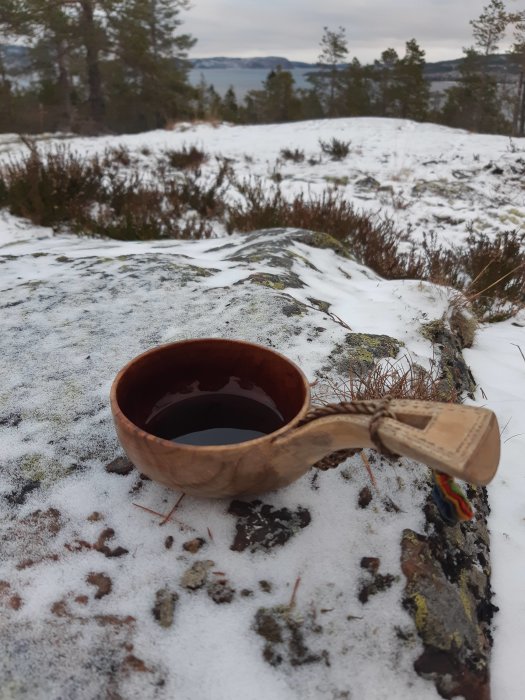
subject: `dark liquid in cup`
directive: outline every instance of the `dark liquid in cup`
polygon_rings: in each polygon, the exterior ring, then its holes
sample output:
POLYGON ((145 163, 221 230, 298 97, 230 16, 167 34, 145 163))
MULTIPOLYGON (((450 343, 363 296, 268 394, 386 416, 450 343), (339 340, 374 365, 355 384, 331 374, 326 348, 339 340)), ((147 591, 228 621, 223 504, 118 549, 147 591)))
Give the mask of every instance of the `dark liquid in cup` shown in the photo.
MULTIPOLYGON (((161 438, 184 444, 200 446, 234 444, 258 438, 281 428, 286 423, 277 409, 268 404, 248 396, 216 392, 193 396, 186 399, 178 399, 154 415, 145 426, 147 431, 161 438)), ((261 389, 255 392, 260 396, 261 389)), ((268 403, 273 404, 269 396, 268 403)))

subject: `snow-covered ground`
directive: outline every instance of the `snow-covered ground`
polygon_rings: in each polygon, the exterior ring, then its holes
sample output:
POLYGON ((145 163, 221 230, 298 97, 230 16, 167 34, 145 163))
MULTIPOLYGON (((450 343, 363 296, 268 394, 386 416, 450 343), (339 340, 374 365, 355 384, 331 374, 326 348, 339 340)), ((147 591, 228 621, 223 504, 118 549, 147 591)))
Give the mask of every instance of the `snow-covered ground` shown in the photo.
MULTIPOLYGON (((471 228, 491 233, 525 226, 525 140, 479 135, 427 124, 381 119, 347 119, 252 127, 189 125, 176 130, 109 138, 71 138, 70 147, 86 155, 124 144, 140 161, 163 149, 195 145, 212 155, 229 157, 238 177, 281 175, 283 193, 318 192, 335 185, 358 208, 386 214, 417 238, 433 232, 440 241, 459 243, 471 228), (319 139, 351 141, 349 157, 337 163, 320 153, 319 139), (279 159, 281 148, 303 149, 306 161, 296 164, 279 159)), ((500 610, 494 618, 494 649, 491 669, 493 700, 521 700, 525 683, 525 665, 520 661, 525 643, 525 470, 525 312, 515 318, 479 328, 473 347, 463 352, 479 386, 475 403, 495 410, 502 430, 502 459, 499 471, 489 488, 494 601, 500 610)), ((228 632, 227 640, 208 635, 210 609, 195 597, 183 610, 177 638, 159 638, 149 653, 168 664, 185 663, 168 688, 173 697, 213 700, 241 697, 252 700, 343 697, 345 662, 337 658, 332 672, 304 671, 297 680, 278 678, 258 662, 261 644, 248 638, 235 609, 218 606, 214 630, 228 632), (184 645, 196 643, 200 640, 202 652, 192 659, 184 645), (235 654, 229 653, 228 642, 237 635, 243 641, 235 654), (328 683, 331 694, 318 688, 318 683, 328 683)), ((0 211, 0 256, 11 256, 0 269, 0 302, 7 297, 10 305, 20 303, 21 285, 26 284, 28 300, 40 283, 75 299, 83 287, 58 262, 62 257, 81 271, 91 256, 103 257, 114 268, 121 256, 165 255, 167 266, 189 258, 194 265, 215 270, 198 288, 204 294, 239 281, 247 272, 215 250, 221 242, 242 246, 242 238, 195 242, 125 243, 103 240, 83 240, 32 226, 0 211)), ((355 263, 335 266, 333 251, 316 251, 315 257, 299 246, 298 250, 318 271, 300 267, 307 289, 286 289, 295 300, 306 304, 311 296, 330 302, 330 310, 357 332, 387 334, 405 342, 408 350, 420 361, 431 358, 431 348, 416 330, 422 322, 441 316, 448 302, 446 290, 414 282, 386 282, 355 263)), ((171 564, 158 567, 159 547, 149 515, 127 507, 129 479, 108 482, 106 473, 90 480, 81 473, 61 482, 40 501, 39 492, 28 496, 25 513, 52 505, 70 517, 87 515, 121 499, 127 506, 111 515, 111 527, 139 543, 132 556, 145 558, 131 569, 137 580, 128 590, 118 578, 119 559, 107 560, 112 575, 119 583, 117 608, 98 603, 102 612, 129 614, 130 604, 139 606, 137 617, 151 605, 134 594, 161 577, 169 581, 171 564), (148 519, 148 528, 141 532, 140 517, 148 519)), ((289 597, 293 584, 282 572, 296 571, 302 582, 298 594, 331 608, 331 602, 359 572, 342 564, 333 590, 320 590, 324 581, 315 573, 334 566, 333 555, 340 547, 359 546, 363 538, 370 549, 380 550, 383 564, 396 574, 400 564, 381 547, 382 528, 390 528, 389 514, 380 513, 375 527, 351 519, 335 532, 326 527, 316 530, 318 542, 302 534, 275 556, 272 566, 274 592, 289 597), (346 530, 361 531, 349 545, 346 530)), ((373 665, 382 651, 388 655, 388 643, 379 632, 376 641, 359 628, 349 644, 362 647, 351 698, 401 698, 409 682, 413 684, 409 697, 419 700, 437 697, 432 684, 402 676, 417 652, 413 648, 379 674, 373 665), (375 687, 367 688, 364 681, 374 672, 375 687)), ((23 614, 28 621, 56 599, 55 590, 64 590, 64 580, 71 576, 77 587, 94 564, 88 558, 77 571, 70 560, 57 567, 44 562, 36 579, 31 568, 18 578, 25 585, 23 614)), ((103 400, 114 369, 146 346, 179 337, 180 315, 175 309, 172 317, 152 319, 151 334, 108 348, 115 358, 101 362, 108 374, 95 391, 108 426, 103 400)), ((46 353, 53 352, 56 377, 70 357, 60 345, 62 335, 96 358, 99 348, 91 348, 89 332, 96 332, 83 322, 72 302, 65 317, 55 316, 61 330, 56 336, 41 334, 46 353)), ((180 515, 201 533, 209 526, 218 542, 229 542, 231 528, 218 504, 182 503, 180 515)), ((52 459, 53 448, 38 443, 43 437, 31 420, 21 443, 19 429, 0 424, 4 459, 13 459, 34 440, 37 448, 52 459)), ((292 344, 276 338, 277 347, 300 363, 310 375, 327 349, 319 340, 307 343, 299 334, 292 344)), ((292 499, 308 506, 316 519, 325 518, 305 479, 275 497, 275 506, 287 505, 291 488, 292 499)), ((323 498, 336 513, 345 513, 345 496, 335 471, 322 475, 323 498)), ((269 576, 267 560, 252 559, 253 571, 240 574, 235 582, 240 589, 269 576)), ((142 491, 141 502, 156 510, 168 510, 166 490, 148 484, 142 491)), ((197 301, 191 295, 177 300, 178 305, 196 303, 194 335, 206 335, 206 297, 197 301)), ((119 321, 119 313, 130 312, 124 303, 111 309, 111 297, 119 298, 116 286, 106 291, 102 275, 100 285, 108 320, 119 321)), ((416 489, 396 496, 409 513, 400 525, 417 529, 419 525, 408 505, 421 498, 416 489)), ((236 569, 235 554, 220 545, 206 553, 228 571, 236 569)), ((15 137, 0 136, 0 159, 16 156, 22 147, 15 137)), ((151 644, 153 622, 134 638, 138 649, 151 644)), ((338 619, 327 623, 336 639, 342 640, 344 632, 338 619)), ((383 474, 380 489, 394 488, 393 478, 383 474)), ((58 390, 39 386, 37 396, 46 405, 46 392, 58 390)), ((25 347, 24 352, 38 366, 36 349, 25 347)), ((148 323, 148 309, 140 309, 140 323, 148 323)), ((3 565, 11 576, 10 564, 0 561, 0 580, 3 565)), ((222 332, 212 321, 209 334, 222 332)), ((11 370, 20 379, 24 365, 11 370)), ((9 387, 0 387, 0 396, 6 397, 9 387)), ((1 493, 7 493, 13 484, 5 483, 1 493)), ((348 614, 360 617, 360 612, 349 608, 348 614)), ((217 167, 211 159, 204 171, 217 167)), ((366 472, 356 487, 366 484, 366 472)), ((255 607, 248 597, 242 605, 255 607)), ((31 396, 24 395, 28 412, 31 396)), ((17 340, 3 336, 6 345, 17 340)), ((400 614, 400 626, 409 619, 400 614)))
MULTIPOLYGON (((290 197, 302 192, 316 195, 330 187, 335 188, 359 210, 378 212, 393 219, 402 231, 407 231, 417 238, 434 233, 440 242, 459 243, 470 229, 490 234, 515 228, 525 229, 525 139, 481 135, 431 124, 419 124, 411 121, 379 118, 356 118, 258 126, 239 126, 200 124, 182 124, 173 131, 158 131, 137 135, 70 139, 71 148, 85 154, 102 153, 105 149, 123 146, 129 149, 146 171, 152 164, 152 156, 164 150, 196 145, 212 157, 203 168, 203 176, 216 171, 219 165, 213 156, 229 158, 238 180, 255 176, 266 178, 269 186, 276 177, 280 179, 283 193, 290 197), (329 142, 334 138, 350 144, 350 153, 343 161, 334 161, 321 152, 319 141, 329 142), (306 159, 298 164, 281 158, 281 150, 286 149, 303 151, 306 159), (152 154, 142 154, 146 147, 152 154)), ((0 161, 15 155, 23 148, 15 135, 0 135, 0 161)), ((57 140, 47 136, 41 142, 51 144, 57 140)))

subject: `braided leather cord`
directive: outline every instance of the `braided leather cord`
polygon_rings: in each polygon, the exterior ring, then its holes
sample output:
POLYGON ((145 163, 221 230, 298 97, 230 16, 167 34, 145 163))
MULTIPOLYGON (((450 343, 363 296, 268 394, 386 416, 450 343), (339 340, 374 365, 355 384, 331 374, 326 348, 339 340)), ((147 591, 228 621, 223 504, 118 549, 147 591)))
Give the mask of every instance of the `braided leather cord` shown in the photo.
MULTIPOLYGON (((369 427, 370 437, 376 449, 382 454, 388 457, 398 457, 382 443, 379 433, 381 422, 386 418, 397 418, 390 407, 391 398, 387 397, 377 401, 364 401, 342 402, 338 404, 331 404, 310 410, 299 425, 303 425, 322 417, 341 414, 360 415, 368 415, 372 416, 369 427)), ((464 493, 455 482, 453 478, 439 471, 433 472, 434 486, 432 493, 432 497, 444 521, 449 525, 454 525, 458 522, 471 520, 473 516, 472 508, 464 493)), ((312 466, 323 471, 336 467, 348 458, 359 452, 360 448, 340 450, 327 456, 312 466)))

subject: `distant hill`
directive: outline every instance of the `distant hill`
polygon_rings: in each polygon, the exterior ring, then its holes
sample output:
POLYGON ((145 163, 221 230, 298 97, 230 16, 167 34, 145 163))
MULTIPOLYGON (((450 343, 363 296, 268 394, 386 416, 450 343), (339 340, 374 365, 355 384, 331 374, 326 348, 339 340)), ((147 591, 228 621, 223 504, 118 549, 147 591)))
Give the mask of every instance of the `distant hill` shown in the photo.
POLYGON ((285 69, 300 68, 314 68, 316 64, 297 61, 291 61, 283 57, 267 56, 269 57, 245 58, 218 57, 190 59, 194 69, 266 69, 270 70, 279 66, 285 69))
MULTIPOLYGON (((191 59, 192 66, 196 70, 227 69, 273 69, 280 65, 284 69, 300 68, 305 69, 310 68, 314 71, 320 64, 295 61, 289 60, 283 57, 267 56, 269 57, 246 58, 216 57, 191 59)), ((434 81, 442 80, 451 81, 457 80, 459 76, 459 67, 463 58, 459 57, 455 59, 427 63, 425 67, 425 78, 434 81)), ((497 75, 517 72, 517 68, 508 54, 495 54, 483 59, 488 65, 491 72, 497 75)))
MULTIPOLYGON (((463 58, 435 62, 426 64, 425 69, 425 76, 429 79, 434 81, 441 80, 448 80, 450 81, 457 80, 459 76, 459 68, 463 58)), ((516 73, 518 72, 517 64, 512 61, 512 57, 507 54, 495 54, 487 57, 482 57, 482 61, 485 62, 492 74, 503 77, 505 75, 516 73)))
MULTIPOLYGON (((237 58, 220 56, 207 58, 191 58, 190 62, 194 70, 207 70, 220 69, 224 70, 237 69, 246 69, 271 70, 279 66, 285 69, 317 69, 319 64, 290 60, 284 57, 274 56, 268 56, 252 58, 237 58)), ((425 74, 428 80, 437 81, 442 80, 453 81, 458 79, 460 62, 464 59, 460 58, 450 60, 426 63, 425 74)), ((22 46, 6 45, 0 45, 3 60, 8 71, 15 71, 22 70, 27 66, 28 58, 28 49, 22 46)), ((512 61, 508 54, 495 54, 483 59, 489 66, 492 73, 502 76, 517 72, 517 66, 512 61)))

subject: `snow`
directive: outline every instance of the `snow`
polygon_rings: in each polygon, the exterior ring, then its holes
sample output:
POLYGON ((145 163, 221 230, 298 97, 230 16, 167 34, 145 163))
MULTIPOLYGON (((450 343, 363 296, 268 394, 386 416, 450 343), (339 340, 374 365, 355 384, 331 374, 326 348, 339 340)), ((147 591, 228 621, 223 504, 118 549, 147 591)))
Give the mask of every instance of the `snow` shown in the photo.
POLYGON ((525 360, 519 351, 525 352, 525 316, 522 312, 515 319, 484 327, 478 334, 474 348, 465 351, 465 356, 481 387, 476 397, 479 404, 490 408, 498 415, 501 431, 502 453, 499 471, 489 487, 491 547, 493 569, 492 580, 496 595, 495 604, 501 609, 495 619, 495 640, 492 669, 494 698, 519 698, 525 683, 525 671, 520 660, 520 651, 525 643, 525 632, 522 624, 525 614, 525 568, 523 564, 525 551, 525 464, 523 458, 525 451, 525 360))
MULTIPOLYGON (((67 141, 72 149, 87 154, 101 154, 108 148, 128 147, 139 163, 150 164, 152 156, 166 150, 195 145, 213 157, 202 169, 203 177, 217 171, 218 165, 213 156, 230 158, 238 181, 254 176, 262 177, 270 186, 272 174, 280 173, 283 193, 290 197, 302 193, 315 195, 335 185, 343 197, 358 209, 388 216, 404 231, 408 231, 417 239, 434 234, 440 243, 460 243, 471 229, 489 234, 525 226, 525 196, 522 184, 525 170, 525 138, 482 135, 432 124, 420 124, 407 120, 376 118, 355 118, 311 121, 274 125, 251 126, 213 125, 208 123, 180 124, 172 131, 160 130, 144 134, 90 138, 72 138, 67 141), (321 152, 319 141, 330 142, 333 138, 350 143, 350 153, 343 161, 333 161, 321 152), (302 163, 285 162, 280 155, 283 148, 303 150, 306 158, 302 163), (362 189, 358 183, 369 176, 379 182, 379 189, 362 189), (504 171, 495 175, 492 165, 504 171), (143 148, 149 149, 152 155, 143 155, 143 148)), ((22 150, 20 143, 13 135, 0 135, 0 160, 11 158, 22 150)), ((45 134, 38 143, 43 146, 65 141, 45 134)))
MULTIPOLYGON (((24 420, 16 427, 0 423, 4 478, 0 486, 0 497, 10 494, 19 484, 15 465, 23 461, 27 475, 44 469, 44 488, 29 492, 18 516, 56 507, 63 525, 58 535, 37 552, 31 540, 5 544, 0 560, 0 579, 10 581, 23 598, 12 643, 24 649, 26 627, 32 635, 54 620, 50 607, 63 598, 78 618, 85 612, 74 596, 92 593, 84 583, 89 572, 103 571, 113 580, 112 594, 89 602, 90 614, 134 616, 133 653, 154 671, 122 678, 125 699, 140 698, 281 700, 342 698, 350 686, 351 697, 382 700, 386 697, 438 698, 434 685, 416 676, 411 668, 421 649, 418 641, 401 648, 391 634, 394 627, 411 628, 413 622, 399 604, 403 586, 398 543, 403 528, 421 529, 425 491, 420 467, 374 464, 379 494, 392 496, 402 511, 392 515, 374 500, 373 513, 353 506, 369 478, 358 457, 348 461, 345 479, 339 469, 321 473, 315 491, 307 477, 263 499, 276 507, 308 507, 313 524, 267 555, 231 552, 234 523, 226 501, 202 501, 186 496, 175 514, 193 530, 184 532, 175 521, 159 528, 157 517, 135 507, 135 503, 165 514, 179 495, 153 482, 139 482, 135 473, 125 476, 108 475, 102 467, 119 453, 106 399, 113 376, 131 357, 156 344, 186 337, 236 337, 272 345, 298 363, 310 378, 347 331, 315 308, 296 323, 297 335, 286 335, 272 319, 274 312, 268 290, 255 287, 249 291, 257 310, 250 316, 228 307, 224 291, 254 271, 276 273, 268 264, 250 265, 229 259, 247 244, 243 235, 199 241, 120 242, 53 234, 0 211, 0 270, 1 334, 0 403, 3 413, 20 410, 24 420), (261 659, 263 640, 251 630, 256 609, 287 603, 299 576, 298 609, 303 616, 315 607, 324 630, 319 648, 329 645, 331 666, 315 665, 277 672, 261 659), (234 605, 217 605, 202 591, 180 593, 172 629, 161 629, 150 614, 156 589, 177 587, 181 574, 197 559, 212 559, 238 592, 234 605), (379 556, 382 571, 400 577, 392 587, 361 606, 355 594, 362 556, 379 556), (93 543, 106 526, 116 531, 110 544, 130 550, 126 557, 104 558, 95 550, 65 553, 64 546, 80 538, 93 543), (208 276, 182 283, 176 268, 187 263, 213 272, 208 276), (195 558, 182 551, 182 543, 198 535, 208 542, 195 558), (20 557, 43 560, 25 569, 15 568, 20 557), (307 342, 310 330, 320 324, 328 330, 307 342), (270 594, 257 589, 262 579, 273 582, 270 594), (165 536, 174 536, 173 551, 164 547, 165 536), (253 597, 239 598, 243 587, 254 591, 253 597), (104 520, 86 520, 96 510, 104 520), (58 562, 45 558, 60 553, 58 562)), ((210 154, 232 158, 237 177, 271 176, 282 148, 303 148, 307 158, 320 156, 319 139, 351 141, 349 158, 336 163, 323 156, 321 164, 278 162, 285 194, 324 191, 330 178, 349 178, 338 190, 359 208, 388 215, 417 238, 433 232, 444 243, 461 243, 471 226, 491 234, 525 222, 525 190, 513 171, 525 157, 525 140, 478 135, 433 125, 386 119, 347 119, 252 127, 195 125, 131 136, 70 139, 71 148, 87 155, 123 144, 139 158, 145 146, 153 152, 194 143, 210 154), (428 181, 467 184, 458 198, 413 187, 428 181), (363 192, 355 183, 369 176, 390 190, 363 192), (504 177, 484 168, 491 162, 504 169, 504 177)), ((520 652, 525 646, 524 614, 525 557, 525 358, 525 319, 523 315, 481 328, 465 357, 480 387, 475 403, 495 410, 502 430, 502 459, 499 472, 489 488, 493 582, 498 608, 491 672, 493 700, 521 700, 525 678, 520 652)), ((450 290, 423 282, 384 280, 357 263, 295 241, 294 271, 307 286, 285 292, 306 305, 310 296, 330 302, 330 310, 355 332, 386 334, 406 343, 403 351, 424 365, 432 359, 432 346, 419 334, 420 325, 441 316, 449 306, 450 290)), ((101 630, 89 623, 80 626, 82 644, 71 643, 71 666, 80 668, 86 652, 101 642, 101 630)), ((64 697, 95 698, 100 690, 78 669, 76 686, 63 686, 64 697)), ((1 692, 16 694, 31 658, 14 654, 15 677, 1 692)), ((28 692, 33 698, 59 698, 52 676, 28 692)), ((21 147, 15 137, 1 135, 0 158, 16 157, 21 147)), ((0 519, 8 533, 14 508, 7 507, 0 519)), ((211 173, 217 165, 211 160, 203 171, 211 173)))

